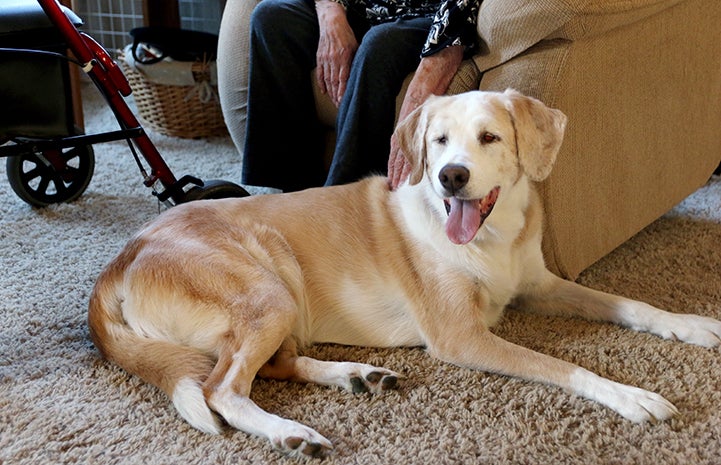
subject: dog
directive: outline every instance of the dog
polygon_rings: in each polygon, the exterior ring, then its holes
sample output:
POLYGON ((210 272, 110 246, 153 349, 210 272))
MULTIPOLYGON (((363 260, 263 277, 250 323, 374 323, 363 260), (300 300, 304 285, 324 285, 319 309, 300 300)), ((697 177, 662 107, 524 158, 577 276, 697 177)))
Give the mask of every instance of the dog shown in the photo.
POLYGON ((331 442, 309 427, 262 410, 248 397, 255 376, 340 387, 352 392, 379 392, 396 387, 401 375, 388 369, 360 363, 320 361, 301 355, 302 348, 314 343, 385 347, 424 346, 429 354, 452 364, 554 385, 609 407, 633 422, 666 420, 678 410, 659 394, 608 380, 578 366, 507 342, 489 330, 509 307, 609 322, 711 348, 721 343, 721 322, 707 317, 670 313, 637 301, 592 290, 556 276, 546 269, 541 251, 542 207, 534 185, 549 175, 562 142, 567 119, 562 112, 510 88, 504 92, 475 91, 459 95, 432 97, 398 124, 394 135, 412 168, 408 180, 392 191, 385 177, 372 176, 348 185, 309 189, 301 192, 192 202, 172 207, 147 224, 101 272, 90 299, 88 321, 92 339, 102 356, 166 392, 185 421, 208 434, 221 432, 220 416, 229 426, 267 439, 278 450, 296 456, 326 456, 332 449, 331 442))

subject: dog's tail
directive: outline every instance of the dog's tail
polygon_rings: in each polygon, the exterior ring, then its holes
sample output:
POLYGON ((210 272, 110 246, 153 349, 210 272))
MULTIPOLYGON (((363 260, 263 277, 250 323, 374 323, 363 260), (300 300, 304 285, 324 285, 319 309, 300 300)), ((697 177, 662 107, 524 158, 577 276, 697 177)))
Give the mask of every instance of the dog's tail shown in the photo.
POLYGON ((221 430, 218 420, 206 403, 202 388, 202 384, 213 368, 215 361, 192 348, 155 339, 151 339, 138 334, 129 327, 123 317, 121 310, 122 297, 121 286, 125 263, 130 263, 125 256, 133 251, 126 251, 114 261, 100 274, 90 298, 88 320, 91 339, 104 358, 117 364, 130 373, 159 388, 169 396, 181 416, 194 427, 207 433, 218 434, 221 430))

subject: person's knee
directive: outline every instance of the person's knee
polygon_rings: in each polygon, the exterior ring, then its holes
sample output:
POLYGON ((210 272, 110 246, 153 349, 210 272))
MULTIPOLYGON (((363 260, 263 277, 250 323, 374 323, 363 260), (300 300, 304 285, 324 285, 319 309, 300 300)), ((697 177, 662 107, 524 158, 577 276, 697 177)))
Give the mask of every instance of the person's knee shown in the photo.
POLYGON ((290 24, 294 24, 298 19, 299 15, 305 15, 311 9, 308 5, 308 0, 261 0, 254 9, 251 18, 251 26, 261 28, 265 31, 276 30, 283 30, 290 24))
POLYGON ((317 47, 318 39, 318 23, 313 0, 261 0, 253 11, 250 22, 251 36, 251 41, 257 41, 274 50, 292 47, 303 49, 317 47))
POLYGON ((415 47, 399 46, 397 31, 385 25, 373 26, 363 39, 356 53, 351 70, 353 85, 376 88, 378 86, 389 86, 387 92, 394 92, 399 89, 406 76, 415 69, 420 61, 420 51, 422 47, 422 43, 415 47))
POLYGON ((381 68, 397 68, 406 69, 410 67, 415 67, 420 59, 421 50, 428 31, 423 32, 397 27, 396 23, 385 23, 370 28, 363 38, 355 57, 356 63, 363 65, 369 63, 377 63, 382 64, 381 68))
POLYGON ((363 37, 355 56, 358 61, 365 62, 370 58, 375 59, 383 59, 384 56, 391 56, 395 55, 393 38, 396 34, 392 26, 387 24, 382 24, 370 28, 367 33, 363 37))
POLYGON ((264 0, 259 2, 252 12, 250 21, 251 27, 257 30, 264 30, 268 25, 272 24, 273 19, 278 18, 278 14, 282 14, 283 9, 282 6, 285 0, 264 0))

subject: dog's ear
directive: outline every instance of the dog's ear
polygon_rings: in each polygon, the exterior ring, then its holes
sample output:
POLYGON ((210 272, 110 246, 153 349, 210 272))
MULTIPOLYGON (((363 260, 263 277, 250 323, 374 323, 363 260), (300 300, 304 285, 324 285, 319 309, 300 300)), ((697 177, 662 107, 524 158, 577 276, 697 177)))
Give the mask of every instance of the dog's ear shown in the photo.
MULTIPOLYGON (((399 122, 395 130, 395 137, 399 147, 411 166, 411 171, 409 177, 409 181, 410 185, 418 184, 421 180, 425 171, 426 159, 426 148, 425 137, 428 125, 429 113, 429 102, 428 100, 409 114, 406 118, 399 122)), ((433 98, 432 95, 429 100, 433 98)))
POLYGON ((540 101, 534 98, 526 96, 512 89, 508 89, 503 93, 507 98, 506 106, 511 116, 515 129, 518 155, 521 166, 530 179, 534 181, 540 181, 546 178, 550 173, 562 143, 568 117, 559 110, 550 108, 540 101))

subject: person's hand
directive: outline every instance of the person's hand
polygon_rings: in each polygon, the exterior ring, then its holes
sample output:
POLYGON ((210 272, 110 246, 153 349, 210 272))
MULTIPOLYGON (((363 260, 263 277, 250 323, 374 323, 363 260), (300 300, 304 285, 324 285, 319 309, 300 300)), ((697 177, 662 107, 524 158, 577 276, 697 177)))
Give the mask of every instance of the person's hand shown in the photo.
POLYGON ((320 30, 320 37, 316 56, 317 62, 316 74, 319 87, 323 93, 327 93, 335 105, 338 106, 344 94, 350 71, 351 63, 359 45, 354 33, 347 20, 346 13, 342 5, 331 0, 317 0, 316 5, 320 30))
POLYGON ((410 174, 411 166, 403 152, 400 148, 394 134, 391 138, 391 146, 388 164, 388 180, 390 188, 394 190, 407 179, 410 174))
MULTIPOLYGON (((460 66, 463 56, 463 46, 450 46, 431 56, 422 58, 420 63, 409 85, 399 112, 398 118, 399 122, 406 118, 409 114, 417 108, 431 95, 442 95, 447 91, 453 77, 460 66)), ((388 163, 388 180, 390 188, 394 190, 407 179, 412 168, 398 145, 395 134, 391 138, 391 146, 388 163)))

